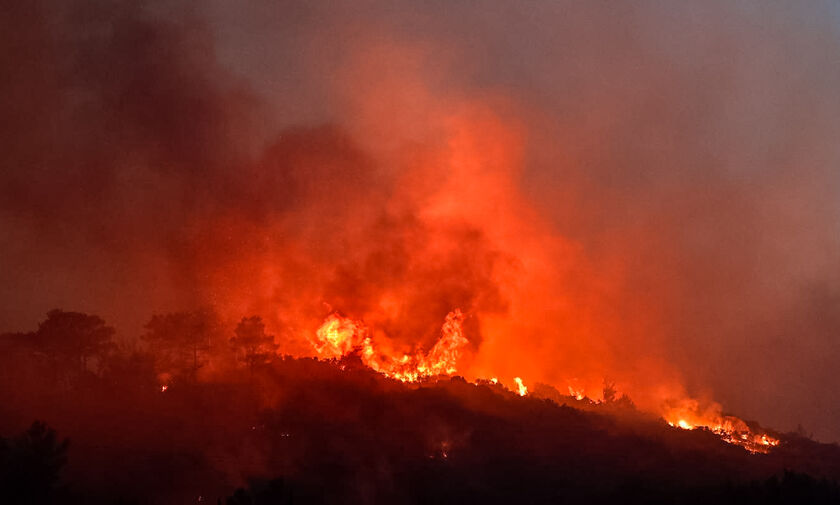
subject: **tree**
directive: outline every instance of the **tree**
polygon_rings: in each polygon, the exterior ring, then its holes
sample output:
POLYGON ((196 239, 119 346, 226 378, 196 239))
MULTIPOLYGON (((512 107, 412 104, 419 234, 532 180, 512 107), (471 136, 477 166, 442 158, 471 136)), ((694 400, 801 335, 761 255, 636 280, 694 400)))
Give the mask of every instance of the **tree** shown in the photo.
POLYGON ((56 309, 48 312, 47 319, 40 324, 38 329, 32 336, 32 342, 37 350, 45 355, 56 364, 63 362, 69 363, 80 371, 87 371, 88 358, 95 357, 101 365, 105 356, 113 347, 112 338, 115 332, 114 328, 106 325, 100 317, 77 312, 68 312, 56 309))
POLYGON ((154 355, 160 372, 167 372, 195 380, 198 370, 204 366, 211 342, 216 335, 220 333, 221 323, 213 310, 202 310, 156 315, 145 325, 147 331, 140 337, 147 344, 154 355))
POLYGON ((262 320, 258 315, 241 319, 235 330, 235 336, 229 340, 237 352, 237 358, 245 364, 251 372, 259 364, 265 362, 273 356, 279 346, 274 341, 274 336, 266 334, 265 330, 265 326, 262 320))
POLYGON ((629 396, 620 393, 616 387, 614 382, 605 378, 603 384, 603 403, 611 406, 615 408, 635 409, 635 406, 629 396))
POLYGON ((154 356, 149 352, 136 349, 132 347, 123 347, 117 352, 111 354, 103 367, 103 377, 107 382, 123 391, 138 390, 147 390, 154 389, 160 386, 157 378, 154 356))
POLYGON ((603 382, 603 395, 604 403, 613 403, 617 401, 618 397, 618 391, 615 386, 615 383, 605 378, 603 382))
POLYGON ((62 490, 58 488, 60 472, 67 460, 66 454, 69 443, 67 439, 59 441, 55 431, 43 423, 35 421, 22 435, 9 440, 0 440, 0 499, 9 504, 41 504, 63 502, 57 494, 62 490))

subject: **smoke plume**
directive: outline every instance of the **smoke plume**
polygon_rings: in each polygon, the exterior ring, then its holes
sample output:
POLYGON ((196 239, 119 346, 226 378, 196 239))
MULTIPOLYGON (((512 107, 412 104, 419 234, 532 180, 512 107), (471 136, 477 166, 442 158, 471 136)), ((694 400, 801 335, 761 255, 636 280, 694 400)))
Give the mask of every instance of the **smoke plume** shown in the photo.
POLYGON ((731 2, 660 3, 551 2, 523 5, 501 2, 253 2, 245 6, 224 3, 43 1, 8 6, 0 23, 0 61, 7 74, 0 82, 0 300, 0 325, 5 331, 31 328, 54 306, 99 314, 132 341, 152 313, 213 305, 229 320, 260 314, 287 354, 311 353, 307 339, 333 311, 366 322, 376 338, 401 351, 431 347, 448 312, 460 308, 471 350, 462 374, 578 386, 597 396, 605 377, 643 406, 656 409, 667 399, 697 398, 785 430, 802 423, 823 439, 837 441, 840 399, 833 366, 840 357, 840 197, 839 13, 833 3, 731 2))

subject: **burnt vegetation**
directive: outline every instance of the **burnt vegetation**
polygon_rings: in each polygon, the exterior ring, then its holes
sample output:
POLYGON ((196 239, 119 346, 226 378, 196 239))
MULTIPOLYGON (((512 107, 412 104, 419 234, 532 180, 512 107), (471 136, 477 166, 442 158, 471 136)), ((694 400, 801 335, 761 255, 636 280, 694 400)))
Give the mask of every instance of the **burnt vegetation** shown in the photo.
POLYGON ((99 316, 55 310, 32 333, 2 334, 0 360, 0 503, 224 503, 228 504, 349 503, 834 503, 840 500, 840 447, 814 442, 801 433, 780 434, 783 443, 768 454, 751 454, 705 430, 683 431, 636 410, 629 398, 619 397, 607 381, 603 404, 576 399, 539 384, 524 398, 490 382, 470 383, 459 377, 441 377, 410 385, 388 379, 364 367, 355 356, 329 361, 276 355, 274 339, 256 315, 227 326, 210 310, 153 316, 137 346, 125 345, 99 316))

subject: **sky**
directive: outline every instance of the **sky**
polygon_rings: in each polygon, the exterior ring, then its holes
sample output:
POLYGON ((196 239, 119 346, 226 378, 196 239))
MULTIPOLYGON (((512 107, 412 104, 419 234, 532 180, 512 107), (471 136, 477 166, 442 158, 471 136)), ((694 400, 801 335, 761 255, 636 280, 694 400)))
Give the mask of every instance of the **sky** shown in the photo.
POLYGON ((306 338, 332 310, 363 320, 395 347, 429 345, 449 311, 460 307, 473 349, 468 374, 520 375, 528 382, 596 384, 607 377, 643 405, 684 397, 715 400, 728 412, 786 431, 802 426, 820 440, 840 441, 840 383, 834 367, 840 358, 840 28, 835 2, 423 2, 182 2, 42 1, 10 6, 0 25, 0 61, 7 74, 0 85, 0 329, 31 330, 53 307, 99 314, 131 341, 152 314, 212 305, 230 319, 260 314, 290 353, 304 352, 306 338))

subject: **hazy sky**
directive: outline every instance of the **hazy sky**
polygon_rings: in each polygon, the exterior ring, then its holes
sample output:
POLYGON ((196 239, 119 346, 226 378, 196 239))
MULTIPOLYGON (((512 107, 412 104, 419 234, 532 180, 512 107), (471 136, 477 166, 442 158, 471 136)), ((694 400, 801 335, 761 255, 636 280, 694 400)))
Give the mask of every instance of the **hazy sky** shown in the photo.
POLYGON ((501 369, 547 381, 610 376, 634 392, 676 380, 692 395, 712 397, 735 414, 787 431, 800 423, 822 440, 840 440, 840 150, 840 18, 836 2, 701 1, 695 2, 492 2, 205 2, 30 2, 10 7, 0 24, 0 116, 0 329, 29 330, 53 307, 98 313, 131 339, 152 313, 215 303, 230 317, 260 313, 283 335, 297 336, 325 315, 326 306, 372 321, 396 340, 425 341, 455 304, 470 312, 477 370, 501 369))

